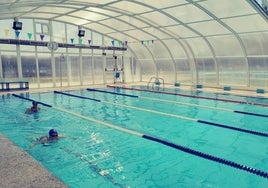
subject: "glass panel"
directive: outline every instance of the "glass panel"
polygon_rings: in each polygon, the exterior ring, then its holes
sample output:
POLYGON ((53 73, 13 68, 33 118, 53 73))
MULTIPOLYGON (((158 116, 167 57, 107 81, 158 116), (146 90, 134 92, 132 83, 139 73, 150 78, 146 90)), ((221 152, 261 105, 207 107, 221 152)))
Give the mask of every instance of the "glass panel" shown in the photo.
POLYGON ((18 81, 18 69, 17 60, 17 56, 13 51, 12 53, 6 52, 2 52, 1 57, 2 64, 3 78, 4 81, 18 81))
POLYGON ((98 22, 101 24, 106 25, 110 27, 115 29, 116 30, 121 31, 133 29, 134 28, 130 25, 121 21, 114 19, 107 19, 103 21, 98 22))
POLYGON ((33 27, 33 20, 29 19, 20 19, 19 21, 23 23, 22 28, 24 30, 22 30, 19 38, 24 40, 28 40, 33 39, 34 30, 33 27))
MULTIPOLYGON (((72 43, 77 44, 78 42, 78 35, 77 37, 78 27, 76 26, 67 24, 67 37, 66 42, 72 44, 72 43)), ((76 49, 75 51, 77 51, 76 49)))
MULTIPOLYGON (((212 18, 203 11, 200 9, 196 7, 191 4, 187 4, 189 5, 180 6, 167 9, 163 10, 168 13, 172 16, 176 18, 180 21, 184 23, 195 22, 205 20, 211 20, 212 18), (191 15, 193 16, 190 16, 191 15)), ((162 19, 164 19, 163 17, 162 19)))
POLYGON ((71 70, 70 86, 71 85, 80 85, 80 70, 79 55, 77 54, 72 54, 70 55, 69 55, 68 59, 70 64, 71 70))
POLYGON ((209 57, 213 56, 211 51, 208 45, 203 38, 192 38, 190 39, 185 39, 185 40, 189 45, 191 47, 195 57, 209 57))
POLYGON ((75 6, 74 8, 57 6, 53 6, 45 7, 47 6, 43 6, 40 8, 35 9, 35 12, 45 12, 59 14, 64 14, 75 10, 75 6))
POLYGON ((267 88, 268 86, 268 76, 267 72, 268 68, 268 58, 266 57, 251 57, 249 58, 248 58, 250 73, 250 85, 251 87, 260 88, 267 88))
POLYGON ((224 0, 224 3, 219 3, 219 1, 211 0, 206 0, 208 1, 204 1, 198 2, 198 3, 209 11, 211 12, 218 17, 222 18, 223 17, 230 17, 247 14, 252 14, 257 13, 250 6, 247 1, 242 1, 228 0, 224 0))
MULTIPOLYGON (((1 19, 0 22, 2 32, 1 30, 0 34, 0 38, 15 38, 15 33, 13 29, 12 30, 13 24, 13 20, 10 19, 4 20, 1 19)), ((0 46, 1 48, 1 44, 0 46)))
POLYGON ((25 79, 31 83, 31 88, 33 88, 32 85, 33 87, 32 83, 37 83, 37 72, 36 61, 35 54, 33 54, 23 52, 21 56, 22 70, 22 75, 24 79, 25 81, 25 79))
POLYGON ((52 72, 51 58, 51 54, 39 53, 38 56, 39 75, 40 77, 40 87, 42 88, 49 87, 53 87, 52 72))
POLYGON ((215 51, 216 56, 244 56, 243 51, 238 40, 232 35, 228 36, 224 36, 210 37, 207 38, 211 44, 213 48, 215 51))
POLYGON ((166 43, 166 44, 168 47, 170 51, 174 58, 183 58, 181 57, 185 58, 186 56, 185 52, 183 48, 180 43, 172 39, 168 40, 165 40, 162 42, 166 43))
POLYGON ((243 86, 247 86, 247 82, 248 76, 246 63, 244 58, 218 58, 217 61, 219 68, 219 81, 220 85, 232 85, 243 86))
POLYGON ((182 25, 179 25, 175 26, 165 27, 170 33, 174 35, 174 34, 177 35, 177 36, 182 38, 193 37, 199 36, 199 35, 193 32, 193 31, 182 25))
POLYGON ((164 8, 168 7, 175 6, 183 4, 187 3, 186 2, 185 0, 173 0, 163 1, 159 0, 161 1, 151 0, 143 0, 142 2, 149 5, 150 6, 151 6, 161 9, 159 8, 164 8))
POLYGON ((144 31, 151 34, 155 37, 161 39, 165 39, 170 38, 172 37, 167 34, 161 31, 163 30, 159 29, 153 28, 151 26, 151 28, 147 28, 143 29, 144 31))
POLYGON ((150 24, 157 26, 167 26, 174 25, 178 24, 178 22, 157 11, 153 11, 155 12, 151 12, 143 14, 140 15, 143 20, 144 18, 144 21, 150 22, 150 24))
POLYGON ((142 40, 152 40, 152 37, 154 37, 150 35, 143 32, 144 31, 136 30, 129 30, 131 31, 126 31, 123 33, 127 33, 125 34, 132 36, 130 37, 136 38, 136 39, 141 41, 142 40))
POLYGON ((138 42, 134 43, 133 41, 132 43, 128 43, 130 44, 128 45, 130 49, 134 51, 136 56, 137 56, 138 59, 145 59, 152 58, 151 55, 147 49, 142 45, 138 42))
POLYGON ((61 54, 63 55, 57 56, 59 55, 55 56, 55 61, 56 77, 56 86, 68 86, 68 79, 67 62, 66 56, 65 54, 61 54))
POLYGON ((155 66, 152 60, 151 60, 139 59, 141 60, 137 60, 140 62, 141 66, 141 71, 142 81, 148 82, 152 76, 153 77, 156 76, 156 71, 155 66))
POLYGON ((217 79, 216 68, 215 63, 213 59, 209 58, 199 59, 200 58, 196 59, 196 63, 197 77, 197 82, 200 84, 212 85, 216 85, 217 83, 217 79))
POLYGON ((172 60, 161 59, 157 59, 156 61, 156 65, 158 73, 158 77, 161 78, 163 78, 165 83, 174 83, 175 81, 175 77, 174 72, 175 74, 174 66, 172 60))
POLYGON ((82 71, 83 70, 82 74, 83 78, 83 85, 93 84, 93 73, 92 60, 92 56, 84 56, 86 55, 82 56, 82 61, 83 67, 82 71))
POLYGON ((149 42, 150 42, 148 45, 146 41, 144 44, 145 45, 146 45, 154 56, 155 59, 160 58, 166 58, 170 59, 171 57, 171 55, 165 46, 164 47, 160 41, 157 41, 152 44, 150 40, 149 42))
POLYGON ((151 9, 147 7, 137 4, 134 2, 119 1, 118 3, 111 4, 110 6, 115 8, 116 10, 120 10, 120 9, 124 11, 125 12, 136 14, 138 14, 144 12, 150 11, 151 9))
POLYGON ((88 23, 89 22, 86 18, 82 19, 84 18, 78 18, 65 15, 63 16, 61 16, 54 19, 57 21, 59 21, 69 23, 74 23, 78 26, 79 25, 83 25, 88 23))
POLYGON ((192 74, 189 63, 186 59, 176 59, 175 62, 175 66, 177 77, 177 82, 184 84, 191 84, 192 82, 192 74))
POLYGON ((52 26, 53 32, 52 30, 53 36, 53 41, 61 43, 65 43, 67 42, 66 37, 65 29, 65 25, 64 23, 56 22, 52 22, 52 26))
POLYGON ((96 13, 87 11, 81 10, 70 14, 69 15, 76 17, 80 17, 84 19, 85 18, 89 20, 95 21, 104 20, 102 19, 106 19, 109 17, 96 13))
POLYGON ((31 12, 27 13, 26 13, 22 16, 31 18, 46 19, 52 19, 56 16, 58 15, 56 14, 51 12, 47 13, 43 13, 35 12, 34 13, 31 12))
POLYGON ((94 56, 94 62, 93 60, 94 64, 94 84, 102 84, 104 83, 104 79, 103 74, 104 76, 104 70, 105 68, 103 66, 103 57, 101 56, 94 56))
POLYGON ((254 32, 254 31, 258 32, 263 30, 267 30, 267 22, 259 15, 252 15, 248 16, 238 17, 227 19, 222 19, 223 23, 224 22, 237 32, 254 32))
POLYGON ((248 55, 267 55, 268 53, 268 48, 265 46, 268 46, 268 33, 256 33, 254 34, 247 34, 241 35, 241 37, 245 46, 246 50, 248 55))
POLYGON ((112 11, 101 8, 93 7, 89 7, 91 8, 86 8, 86 10, 88 10, 92 12, 97 12, 101 14, 103 14, 107 16, 116 17, 120 15, 121 15, 121 14, 115 11, 111 10, 112 11))
POLYGON ((224 27, 222 25, 215 21, 209 21, 205 22, 202 22, 191 24, 188 25, 205 36, 210 35, 215 35, 226 34, 230 34, 231 32, 224 27))
POLYGON ((146 23, 139 20, 132 16, 123 15, 125 16, 116 17, 119 19, 126 22, 131 24, 139 28, 148 27, 148 23, 147 25, 146 23))
POLYGON ((113 32, 117 32, 115 30, 100 24, 96 23, 89 23, 91 24, 87 24, 83 25, 84 28, 91 29, 95 31, 97 31, 104 34, 113 32))
POLYGON ((94 45, 102 45, 103 43, 102 39, 102 35, 101 35, 97 33, 93 32, 92 43, 94 45))

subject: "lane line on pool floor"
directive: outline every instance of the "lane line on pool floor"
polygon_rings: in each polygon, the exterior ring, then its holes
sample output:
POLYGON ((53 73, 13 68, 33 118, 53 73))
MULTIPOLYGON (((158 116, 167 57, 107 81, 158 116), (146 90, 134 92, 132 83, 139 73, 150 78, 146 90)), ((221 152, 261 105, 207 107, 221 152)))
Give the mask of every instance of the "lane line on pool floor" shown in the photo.
MULTIPOLYGON (((38 101, 39 103, 62 112, 81 118, 107 127, 117 130, 122 132, 127 133, 158 143, 162 144, 167 146, 184 152, 192 155, 206 159, 212 161, 229 166, 234 168, 239 169, 252 174, 268 179, 268 173, 264 171, 257 169, 244 165, 228 160, 219 157, 204 153, 200 151, 196 150, 177 144, 158 138, 135 131, 120 127, 106 122, 97 120, 93 118, 90 118, 74 112, 70 111, 54 106, 38 101)), ((12 96, 31 101, 35 101, 33 99, 27 98, 23 96, 12 94, 12 96)))
MULTIPOLYGON (((118 106, 126 108, 134 109, 136 110, 143 111, 156 114, 162 115, 179 119, 187 120, 197 122, 203 124, 209 125, 221 128, 229 129, 232 130, 246 133, 259 136, 268 137, 268 133, 252 130, 240 128, 233 126, 226 125, 208 121, 202 120, 197 119, 179 115, 162 112, 149 109, 141 108, 127 105, 116 103, 105 101, 100 101, 100 102, 111 105, 118 106)), ((61 94, 66 95, 72 97, 76 97, 76 95, 71 94, 70 96, 68 93, 62 92, 58 92, 57 90, 56 94, 61 94)), ((81 96, 77 95, 78 98, 81 96)))
POLYGON ((194 106, 204 108, 218 110, 222 111, 226 111, 230 112, 243 114, 248 115, 261 117, 265 117, 268 118, 268 115, 264 114, 255 113, 242 111, 237 110, 233 110, 224 108, 220 108, 208 106, 196 104, 181 102, 169 100, 163 99, 159 99, 148 97, 139 96, 135 95, 122 94, 122 93, 106 91, 105 90, 93 89, 87 89, 88 91, 92 91, 105 93, 117 95, 130 96, 138 98, 142 98, 143 99, 159 101, 164 102, 170 103, 179 104, 190 106, 194 106))

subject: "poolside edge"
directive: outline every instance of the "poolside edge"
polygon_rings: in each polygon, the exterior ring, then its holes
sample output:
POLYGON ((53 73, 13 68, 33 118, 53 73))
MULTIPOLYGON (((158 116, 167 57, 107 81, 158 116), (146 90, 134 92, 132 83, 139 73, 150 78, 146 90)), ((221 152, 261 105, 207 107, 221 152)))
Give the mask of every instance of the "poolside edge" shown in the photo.
POLYGON ((7 188, 12 187, 14 188, 19 187, 17 188, 25 187, 23 188, 31 187, 48 188, 46 187, 61 188, 66 188, 67 186, 60 180, 48 171, 41 165, 35 160, 25 152, 23 151, 13 143, 0 133, 0 180, 1 178, 0 185, 1 188, 7 188))

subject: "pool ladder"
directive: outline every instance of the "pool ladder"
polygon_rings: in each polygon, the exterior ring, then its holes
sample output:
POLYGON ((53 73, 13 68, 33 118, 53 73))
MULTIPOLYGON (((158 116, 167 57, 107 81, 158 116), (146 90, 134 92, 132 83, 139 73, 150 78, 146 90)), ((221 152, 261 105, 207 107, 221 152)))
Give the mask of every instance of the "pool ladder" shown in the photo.
POLYGON ((147 86, 148 90, 151 86, 152 89, 158 89, 159 91, 161 85, 164 90, 164 79, 162 78, 155 77, 151 77, 147 84, 147 86))

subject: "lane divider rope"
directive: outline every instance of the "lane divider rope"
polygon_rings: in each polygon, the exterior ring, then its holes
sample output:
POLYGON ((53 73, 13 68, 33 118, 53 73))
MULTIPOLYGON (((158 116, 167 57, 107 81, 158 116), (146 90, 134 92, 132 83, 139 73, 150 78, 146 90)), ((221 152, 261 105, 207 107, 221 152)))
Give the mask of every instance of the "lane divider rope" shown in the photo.
POLYGON ((268 104, 258 103, 242 101, 228 99, 216 98, 208 97, 198 96, 183 94, 168 92, 157 91, 147 90, 135 88, 130 88, 123 86, 120 87, 118 86, 107 85, 107 87, 114 88, 119 88, 129 90, 143 91, 147 92, 158 93, 172 95, 176 95, 185 97, 196 98, 212 100, 222 101, 224 102, 228 102, 244 104, 256 105, 259 106, 268 107, 268 104))
MULTIPOLYGON (((241 132, 258 136, 267 137, 268 137, 268 133, 261 132, 253 130, 245 129, 227 125, 211 122, 197 119, 179 115, 162 112, 149 109, 141 108, 127 105, 116 103, 106 101, 102 101, 100 102, 105 103, 111 105, 118 106, 126 108, 138 110, 156 114, 162 115, 179 119, 187 120, 196 122, 204 124, 222 128, 228 129, 241 132)), ((63 92, 56 92, 56 94, 60 94, 63 92)), ((76 95, 72 95, 72 97, 76 97, 76 95)))

